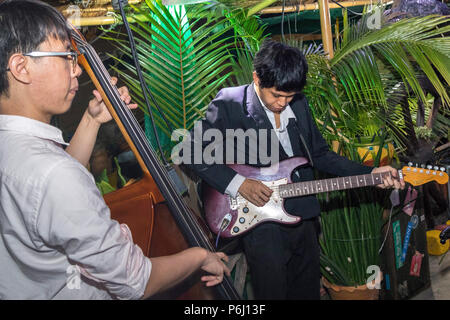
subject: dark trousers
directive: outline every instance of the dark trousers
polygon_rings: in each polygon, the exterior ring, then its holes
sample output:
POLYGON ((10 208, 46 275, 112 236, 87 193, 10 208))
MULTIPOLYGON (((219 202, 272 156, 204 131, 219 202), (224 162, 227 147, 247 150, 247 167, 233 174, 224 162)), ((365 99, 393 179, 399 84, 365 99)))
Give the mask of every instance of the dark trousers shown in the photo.
POLYGON ((309 220, 305 220, 295 226, 291 226, 272 223, 265 223, 250 231, 243 239, 244 250, 249 264, 251 281, 255 299, 287 300, 285 299, 308 300, 320 299, 320 275, 319 252, 318 236, 320 228, 317 217, 309 220))

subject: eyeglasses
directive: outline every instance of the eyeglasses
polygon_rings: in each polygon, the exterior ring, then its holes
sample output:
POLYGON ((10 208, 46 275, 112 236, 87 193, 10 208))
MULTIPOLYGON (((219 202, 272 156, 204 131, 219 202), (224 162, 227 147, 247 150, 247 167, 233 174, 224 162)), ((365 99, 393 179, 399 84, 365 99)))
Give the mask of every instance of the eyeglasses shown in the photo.
MULTIPOLYGON (((69 52, 45 52, 35 51, 28 53, 23 54, 24 56, 37 57, 67 57, 65 58, 72 60, 72 65, 73 71, 75 73, 78 62, 78 53, 72 50, 69 52)), ((6 71, 10 71, 10 68, 7 68, 6 71)))

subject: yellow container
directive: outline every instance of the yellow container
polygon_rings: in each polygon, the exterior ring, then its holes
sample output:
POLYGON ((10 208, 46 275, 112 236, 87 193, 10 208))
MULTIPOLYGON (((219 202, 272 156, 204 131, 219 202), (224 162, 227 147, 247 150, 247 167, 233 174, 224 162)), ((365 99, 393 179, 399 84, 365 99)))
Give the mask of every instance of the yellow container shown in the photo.
POLYGON ((427 249, 429 254, 432 255, 441 255, 447 252, 449 248, 449 241, 446 241, 446 243, 441 245, 439 235, 442 232, 439 230, 430 230, 426 232, 427 240, 427 249))

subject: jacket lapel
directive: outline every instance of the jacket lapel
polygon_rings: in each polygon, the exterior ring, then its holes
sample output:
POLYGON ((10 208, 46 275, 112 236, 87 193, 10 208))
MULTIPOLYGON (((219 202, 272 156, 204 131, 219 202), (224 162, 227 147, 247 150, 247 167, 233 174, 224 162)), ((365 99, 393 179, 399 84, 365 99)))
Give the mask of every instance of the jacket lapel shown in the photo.
POLYGON ((247 110, 250 115, 254 120, 256 124, 258 129, 273 129, 273 128, 265 112, 255 91, 253 81, 247 88, 247 103, 246 101, 247 110))

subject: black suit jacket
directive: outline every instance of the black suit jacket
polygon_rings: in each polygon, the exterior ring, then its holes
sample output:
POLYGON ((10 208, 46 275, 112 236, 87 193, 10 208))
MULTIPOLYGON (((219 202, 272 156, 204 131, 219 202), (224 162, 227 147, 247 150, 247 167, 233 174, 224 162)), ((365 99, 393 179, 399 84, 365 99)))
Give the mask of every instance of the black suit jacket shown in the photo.
MULTIPOLYGON (((297 118, 296 123, 291 120, 287 128, 292 146, 293 156, 309 157, 305 148, 308 148, 314 167, 318 170, 338 176, 356 175, 370 173, 373 168, 356 163, 329 150, 329 147, 319 131, 313 119, 305 95, 297 94, 290 103, 291 108, 297 118), (304 137, 305 147, 300 138, 300 133, 304 137)), ((222 89, 208 107, 205 117, 201 123, 203 132, 208 129, 218 129, 226 138, 226 129, 232 129, 255 130, 258 134, 260 129, 265 129, 269 133, 274 130, 256 94, 253 84, 222 89)), ((192 169, 207 183, 223 194, 235 175, 235 171, 223 164, 211 164, 202 163, 187 165, 192 169)), ((288 213, 307 219, 318 216, 321 210, 315 195, 293 198, 285 200, 285 208, 288 213)), ((262 139, 266 139, 267 155, 271 155, 270 134, 264 135, 257 134, 257 142, 245 140, 245 150, 240 149, 234 152, 234 160, 237 160, 238 153, 245 153, 245 163, 257 166, 264 166, 264 159, 260 155, 257 148, 262 139)), ((314 180, 312 166, 298 168, 299 177, 294 173, 291 178, 294 182, 314 180)), ((277 140, 280 161, 289 158, 277 140)), ((223 163, 225 162, 227 156, 225 143, 223 146, 223 163)), ((212 143, 207 141, 202 143, 202 151, 212 143)), ((193 130, 190 135, 193 139, 193 130)))

